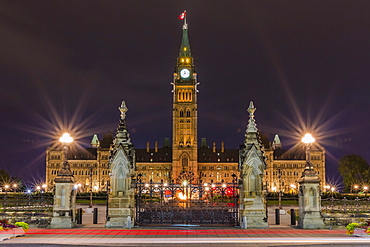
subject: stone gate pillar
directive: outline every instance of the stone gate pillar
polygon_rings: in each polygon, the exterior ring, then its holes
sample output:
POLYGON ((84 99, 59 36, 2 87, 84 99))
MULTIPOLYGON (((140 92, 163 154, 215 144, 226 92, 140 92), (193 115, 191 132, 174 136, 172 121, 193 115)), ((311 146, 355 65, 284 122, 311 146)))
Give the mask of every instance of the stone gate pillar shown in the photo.
POLYGON ((251 101, 248 109, 249 115, 249 120, 245 136, 245 141, 240 150, 239 167, 241 176, 240 191, 240 226, 243 228, 268 228, 268 225, 266 211, 265 194, 263 190, 263 182, 264 171, 266 168, 265 158, 254 117, 254 113, 256 109, 251 101))
POLYGON ((53 211, 53 215, 50 227, 53 228, 72 228, 76 226, 73 218, 73 214, 75 199, 75 194, 73 190, 74 184, 74 178, 67 161, 64 161, 62 169, 59 172, 57 176, 54 180, 55 184, 55 189, 53 211))
POLYGON ((301 177, 298 181, 299 185, 299 226, 305 229, 312 229, 323 228, 324 226, 323 220, 321 216, 321 201, 320 180, 309 161, 307 165, 301 177))
POLYGON ((108 199, 108 219, 106 223, 106 227, 117 227, 132 228, 134 224, 135 208, 134 189, 131 185, 132 177, 134 176, 135 166, 135 155, 134 146, 132 145, 126 125, 125 114, 128 110, 124 102, 124 100, 119 108, 121 115, 120 122, 111 149, 111 156, 109 161, 110 175, 110 184, 111 186, 108 199))

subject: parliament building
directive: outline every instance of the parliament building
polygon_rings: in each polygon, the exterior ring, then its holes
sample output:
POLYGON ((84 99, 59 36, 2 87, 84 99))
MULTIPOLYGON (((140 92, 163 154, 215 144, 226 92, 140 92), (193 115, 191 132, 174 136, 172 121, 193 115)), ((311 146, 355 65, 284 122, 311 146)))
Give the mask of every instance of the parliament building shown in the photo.
MULTIPOLYGON (((161 145, 157 142, 152 143, 147 142, 145 149, 135 149, 136 172, 141 175, 142 182, 170 182, 175 181, 183 171, 193 174, 195 179, 199 179, 206 183, 219 182, 231 182, 236 175, 239 179, 239 148, 231 149, 225 148, 225 142, 208 144, 205 138, 198 139, 197 84, 197 74, 190 48, 187 23, 185 23, 182 30, 182 39, 179 55, 177 59, 173 76, 173 87, 172 140, 166 137, 161 145)), ((261 141, 263 145, 267 168, 263 178, 264 185, 268 192, 297 193, 298 184, 297 182, 306 166, 306 156, 303 144, 300 150, 284 150, 279 136, 275 135, 273 140, 269 141, 266 136, 261 136, 261 141)), ((68 153, 67 159, 75 179, 76 187, 81 191, 107 191, 110 177, 109 162, 111 147, 114 138, 112 134, 105 134, 101 139, 96 135, 92 136, 91 147, 86 149, 68 153)), ((54 179, 62 166, 64 158, 64 153, 62 149, 57 147, 49 147, 46 151, 46 182, 49 189, 54 188, 54 179)), ((321 181, 322 190, 325 184, 325 149, 316 147, 311 147, 311 161, 321 181)))

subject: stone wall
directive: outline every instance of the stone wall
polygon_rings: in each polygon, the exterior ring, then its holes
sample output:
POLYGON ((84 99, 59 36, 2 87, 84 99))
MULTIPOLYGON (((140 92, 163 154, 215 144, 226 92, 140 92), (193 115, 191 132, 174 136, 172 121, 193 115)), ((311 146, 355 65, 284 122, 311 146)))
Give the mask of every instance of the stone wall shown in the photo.
POLYGON ((323 220, 325 225, 325 228, 331 228, 329 229, 338 228, 344 228, 347 224, 355 222, 357 222, 357 223, 370 218, 370 214, 366 214, 346 213, 322 213, 323 220))

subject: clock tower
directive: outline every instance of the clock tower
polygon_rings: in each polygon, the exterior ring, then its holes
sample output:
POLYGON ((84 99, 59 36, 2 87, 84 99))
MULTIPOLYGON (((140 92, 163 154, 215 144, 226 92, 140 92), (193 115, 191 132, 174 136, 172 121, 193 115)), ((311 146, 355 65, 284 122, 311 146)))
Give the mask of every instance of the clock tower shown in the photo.
POLYGON ((188 36, 188 27, 185 19, 184 21, 182 39, 179 56, 175 67, 173 83, 173 121, 172 162, 172 179, 176 180, 181 172, 192 172, 196 177, 198 174, 198 162, 197 127, 197 87, 198 83, 196 77, 195 67, 193 63, 188 36))

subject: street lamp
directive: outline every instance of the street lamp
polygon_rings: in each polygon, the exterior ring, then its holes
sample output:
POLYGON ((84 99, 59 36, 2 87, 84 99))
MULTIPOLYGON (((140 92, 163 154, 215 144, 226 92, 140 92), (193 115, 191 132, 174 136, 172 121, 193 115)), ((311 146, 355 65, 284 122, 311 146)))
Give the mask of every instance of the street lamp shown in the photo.
POLYGON ((278 193, 278 208, 281 209, 282 209, 282 201, 281 203, 282 197, 281 181, 281 177, 282 173, 281 169, 277 169, 278 175, 279 190, 278 193))
POLYGON ((331 194, 332 200, 334 199, 333 196, 335 191, 335 187, 331 187, 331 190, 332 194, 331 192, 332 196, 331 194))
POLYGON ((5 190, 6 194, 9 188, 9 185, 5 185, 5 190))
POLYGON ((17 192, 17 184, 15 183, 14 182, 13 187, 14 192, 17 192))
POLYGON ((72 143, 74 139, 71 137, 69 133, 63 133, 62 137, 59 138, 59 141, 62 143, 63 147, 64 156, 62 169, 69 171, 66 173, 70 173, 70 170, 69 165, 67 159, 67 146, 71 143, 72 143))
POLYGON ((306 169, 313 169, 311 162, 310 152, 311 144, 315 142, 315 138, 313 138, 313 137, 310 133, 306 133, 304 137, 300 140, 304 143, 305 143, 306 149, 306 169))
POLYGON ((357 192, 359 187, 358 185, 354 185, 353 187, 355 192, 357 192))
POLYGON ((290 184, 291 191, 294 192, 291 194, 295 193, 296 189, 296 185, 294 184, 290 184))
POLYGON ((364 186, 363 189, 365 193, 365 196, 367 196, 368 186, 364 186))
POLYGON ((67 157, 67 148, 68 144, 69 144, 73 142, 73 138, 71 137, 69 133, 63 133, 62 137, 59 138, 59 141, 62 143, 63 147, 64 155, 63 164, 64 168, 68 168, 65 166, 68 166, 67 157))
POLYGON ((65 145, 69 144, 69 143, 73 142, 73 138, 68 134, 70 133, 63 133, 62 137, 59 138, 59 141, 65 145))
POLYGON ((93 173, 93 165, 91 164, 89 164, 89 175, 90 179, 89 183, 90 181, 89 188, 89 195, 90 197, 89 208, 92 208, 93 207, 92 198, 93 197, 92 194, 92 189, 93 183, 92 185, 93 181, 92 179, 93 173))
POLYGON ((42 187, 44 192, 46 192, 47 185, 45 184, 43 184, 42 187))

